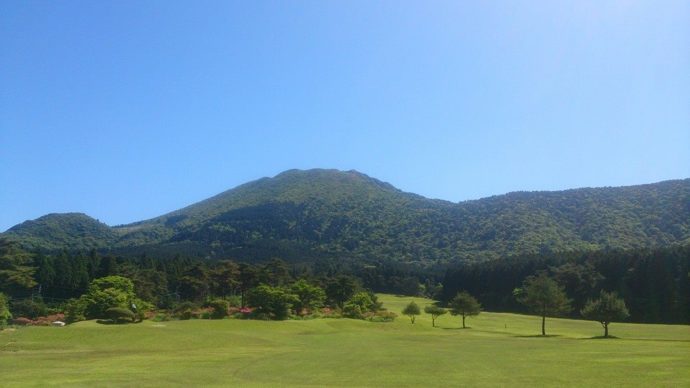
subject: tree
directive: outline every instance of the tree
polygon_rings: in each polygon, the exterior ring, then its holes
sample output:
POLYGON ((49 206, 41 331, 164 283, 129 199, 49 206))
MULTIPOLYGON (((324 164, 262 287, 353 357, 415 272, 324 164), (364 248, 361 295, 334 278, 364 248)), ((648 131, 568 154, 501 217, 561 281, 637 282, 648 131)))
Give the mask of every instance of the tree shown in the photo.
POLYGON ((595 291, 604 278, 593 266, 591 263, 579 264, 570 262, 556 267, 551 267, 552 276, 559 284, 563 286, 567 294, 573 298, 573 305, 576 311, 583 307, 585 302, 595 296, 595 291))
POLYGON ((139 270, 132 279, 137 297, 143 300, 149 301, 158 306, 164 306, 168 298, 168 285, 167 278, 163 272, 152 269, 139 270))
POLYGON ((298 314, 304 310, 313 310, 323 306, 326 296, 324 290, 320 287, 312 285, 303 279, 300 279, 290 287, 291 293, 296 296, 298 300, 294 305, 295 312, 298 314))
POLYGON ((224 298, 238 287, 239 283, 240 268, 235 262, 228 260, 221 260, 210 272, 210 278, 212 282, 212 291, 216 296, 220 296, 224 298))
POLYGON ((263 283, 268 284, 274 287, 283 286, 289 283, 291 279, 287 263, 283 260, 278 258, 274 258, 262 266, 259 272, 260 282, 263 283))
POLYGON ((339 275, 332 279, 327 283, 325 292, 330 303, 342 309, 344 307, 344 303, 354 295, 358 287, 355 279, 350 276, 344 275, 339 275))
POLYGON ((563 313, 570 311, 570 302, 562 288, 544 272, 540 272, 537 276, 528 276, 525 280, 521 289, 517 289, 514 293, 517 297, 518 301, 526 306, 532 311, 539 314, 542 318, 542 323, 541 328, 543 337, 546 335, 545 328, 545 317, 563 313))
POLYGON ((380 304, 377 301, 375 295, 365 291, 361 291, 353 295, 345 304, 343 310, 344 315, 347 317, 360 319, 364 317, 364 313, 376 311, 380 308, 380 304))
POLYGON ((478 315, 481 311, 481 304, 473 296, 466 292, 460 292, 450 301, 451 314, 456 316, 458 315, 462 316, 462 327, 466 329, 465 322, 466 317, 470 316, 474 316, 478 315))
POLYGON ((239 266, 240 275, 239 273, 239 286, 241 298, 241 307, 245 307, 247 300, 247 295, 248 291, 258 285, 258 272, 257 268, 249 264, 241 263, 239 266))
POLYGON ((32 255, 24 251, 17 242, 4 238, 0 238, 0 291, 4 291, 11 292, 17 289, 28 289, 34 287, 36 283, 33 277, 36 268, 30 265, 33 260, 32 255))
POLYGON ((277 287, 273 287, 263 284, 249 291, 247 298, 250 306, 255 307, 258 314, 265 314, 274 319, 280 320, 285 319, 289 316, 289 310, 294 304, 299 302, 298 297, 287 292, 283 288, 277 287))
POLYGON ((598 321, 604 329, 604 337, 608 339, 609 335, 608 327, 611 322, 623 320, 630 315, 623 299, 619 298, 616 293, 610 293, 603 291, 601 291, 599 298, 595 300, 588 301, 581 311, 582 316, 587 319, 598 321))
POLYGON ((0 293, 0 329, 4 327, 7 323, 8 320, 12 318, 12 316, 9 309, 9 306, 7 298, 3 293, 0 293))
POLYGON ((199 263, 193 265, 186 270, 183 276, 178 279, 178 289, 183 298, 195 301, 203 301, 208 296, 210 289, 209 285, 211 282, 208 275, 208 269, 205 264, 199 263))
POLYGON ((432 318, 432 327, 435 327, 435 320, 442 315, 446 314, 447 310, 443 308, 434 305, 430 305, 425 307, 424 311, 426 312, 424 313, 430 314, 432 318))
POLYGON ((108 276, 103 278, 95 279, 89 286, 87 293, 69 303, 67 308, 70 322, 77 321, 83 319, 104 318, 108 318, 106 311, 112 308, 119 308, 130 309, 140 311, 149 307, 148 303, 142 301, 136 297, 134 290, 134 285, 130 279, 120 276, 108 276))
POLYGON ((402 314, 407 315, 410 319, 412 324, 416 323, 415 322, 416 316, 421 314, 419 306, 413 301, 412 301, 402 310, 402 314))

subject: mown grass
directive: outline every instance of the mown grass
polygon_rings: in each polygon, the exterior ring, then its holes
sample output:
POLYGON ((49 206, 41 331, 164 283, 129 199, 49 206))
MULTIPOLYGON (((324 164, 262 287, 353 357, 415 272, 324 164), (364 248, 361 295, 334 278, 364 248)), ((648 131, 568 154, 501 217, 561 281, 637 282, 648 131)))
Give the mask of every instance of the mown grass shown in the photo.
MULTIPOLYGON (((421 315, 414 326, 402 315, 393 323, 374 323, 345 319, 326 319, 274 322, 230 320, 213 321, 207 320, 177 321, 118 326, 83 322, 63 328, 35 327, 0 332, 0 386, 90 385, 105 386, 233 385, 238 386, 420 386, 425 385, 502 386, 690 386, 690 326, 611 324, 611 333, 618 339, 597 339, 602 329, 594 322, 553 319, 547 320, 547 332, 553 336, 539 337, 540 318, 513 314, 483 313, 467 320, 471 329, 460 329, 460 318, 445 315, 437 320, 437 327, 432 329, 430 317, 421 315)), ((381 299, 390 310, 398 312, 413 298, 421 306, 431 302, 425 299, 382 295, 381 299)))

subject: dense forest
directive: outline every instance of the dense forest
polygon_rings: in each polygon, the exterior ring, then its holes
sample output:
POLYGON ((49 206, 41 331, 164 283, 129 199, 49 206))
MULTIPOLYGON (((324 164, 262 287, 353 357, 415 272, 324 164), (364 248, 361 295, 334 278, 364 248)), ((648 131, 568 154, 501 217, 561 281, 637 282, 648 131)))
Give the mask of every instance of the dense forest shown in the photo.
POLYGON ((526 312, 525 307, 518 303, 513 292, 521 286, 525 278, 544 270, 564 288, 573 306, 571 317, 578 317, 580 310, 588 300, 596 298, 601 290, 615 292, 625 300, 630 312, 630 321, 649 323, 659 322, 670 323, 690 323, 690 246, 676 246, 667 248, 620 251, 616 250, 565 254, 556 256, 550 255, 514 257, 482 263, 466 263, 448 268, 442 281, 440 300, 448 301, 461 291, 466 291, 476 296, 481 301, 484 308, 491 311, 526 312))
POLYGON ((179 257, 163 259, 143 255, 138 257, 119 257, 99 254, 95 249, 82 253, 63 251, 51 254, 25 251, 14 242, 2 238, 0 242, 0 291, 10 296, 15 311, 23 311, 31 306, 64 308, 70 299, 83 295, 95 279, 116 275, 131 279, 138 298, 156 308, 173 309, 186 301, 200 306, 217 298, 237 297, 243 307, 248 292, 262 285, 284 289, 301 280, 322 290, 333 305, 343 304, 357 291, 382 292, 406 295, 421 295, 439 299, 443 305, 464 290, 477 297, 486 311, 526 312, 513 293, 528 276, 544 271, 564 288, 573 307, 571 317, 578 317, 580 309, 603 290, 615 292, 625 300, 630 312, 630 322, 688 323, 690 319, 690 246, 622 251, 617 250, 550 255, 517 256, 482 262, 423 266, 418 263, 402 263, 391 260, 343 260, 326 259, 305 263, 290 263, 278 258, 256 263, 246 263, 228 259, 218 260, 179 257), (341 284, 348 284, 346 295, 338 296, 341 284))
POLYGON ((110 227, 83 214, 51 214, 16 226, 1 235, 19 241, 26 248, 46 252, 98 250, 101 254, 128 257, 149 256, 168 259, 176 257, 219 259, 229 257, 248 262, 257 262, 278 256, 291 263, 328 259, 397 261, 407 263, 423 262, 432 265, 497 259, 502 257, 607 250, 632 250, 690 243, 690 179, 618 188, 590 188, 551 192, 519 192, 459 203, 428 199, 414 194, 402 192, 391 185, 354 171, 318 170, 290 170, 272 178, 265 178, 245 184, 193 205, 150 220, 114 227, 110 227))

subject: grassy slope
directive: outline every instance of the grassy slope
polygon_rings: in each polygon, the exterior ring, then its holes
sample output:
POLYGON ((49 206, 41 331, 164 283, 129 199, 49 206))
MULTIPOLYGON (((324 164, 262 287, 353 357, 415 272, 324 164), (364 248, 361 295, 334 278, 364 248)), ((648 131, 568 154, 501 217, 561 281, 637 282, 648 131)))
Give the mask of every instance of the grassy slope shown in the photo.
MULTIPOLYGON (((545 338, 533 337, 539 330, 539 318, 509 314, 485 313, 467 321, 473 329, 461 330, 458 317, 443 316, 437 322, 440 327, 432 328, 428 316, 421 316, 414 326, 404 316, 390 324, 324 319, 307 321, 265 322, 236 320, 153 322, 124 326, 106 326, 85 322, 62 328, 36 327, 0 332, 0 386, 18 386, 55 384, 100 385, 165 385, 174 384, 219 385, 375 386, 390 385, 479 385, 666 386, 690 386, 690 328, 686 326, 612 324, 611 333, 622 338, 613 340, 591 339, 601 334, 600 325, 592 322, 550 319, 546 331, 558 336, 545 338)), ((399 312, 410 299, 383 295, 382 300, 389 309, 399 312)), ((415 298, 421 306, 430 301, 415 298)))

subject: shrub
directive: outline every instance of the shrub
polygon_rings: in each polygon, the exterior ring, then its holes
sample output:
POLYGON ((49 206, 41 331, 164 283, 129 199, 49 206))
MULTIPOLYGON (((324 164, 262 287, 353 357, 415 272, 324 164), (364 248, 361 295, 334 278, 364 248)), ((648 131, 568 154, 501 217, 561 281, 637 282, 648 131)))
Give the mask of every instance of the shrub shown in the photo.
POLYGON ((366 292, 358 292, 351 297, 345 304, 343 308, 343 316, 351 318, 362 319, 364 314, 375 309, 376 305, 372 298, 370 294, 366 292))
POLYGON ((271 320, 273 316, 272 315, 268 313, 262 312, 260 310, 256 310, 251 313, 249 317, 252 319, 258 320, 262 320, 266 321, 271 320))
POLYGON ((72 323, 85 320, 85 314, 86 304, 81 297, 80 299, 71 299, 67 304, 65 310, 65 319, 66 323, 72 323))
POLYGON ((393 312, 389 311, 377 311, 377 312, 370 314, 366 317, 367 320, 373 322, 392 322, 397 318, 397 314, 393 312))
POLYGON ((140 322, 148 318, 153 315, 151 311, 153 308, 153 304, 147 302, 140 299, 133 299, 130 305, 138 321, 140 322))
POLYGON ((26 326, 34 324, 34 323, 31 319, 23 317, 21 317, 11 320, 12 324, 22 326, 26 326))
POLYGON ((45 305, 42 301, 34 301, 27 299, 25 300, 19 300, 11 302, 11 310, 13 311, 13 315, 19 317, 26 317, 32 319, 42 316, 47 315, 47 309, 45 305))
POLYGON ((360 319, 367 319, 379 310, 382 310, 382 304, 378 300, 374 293, 362 291, 364 292, 359 292, 353 295, 345 304, 342 311, 342 315, 346 317, 360 319))
POLYGON ((194 317, 194 312, 197 307, 194 303, 190 302, 183 302, 178 304, 173 311, 173 315, 177 318, 183 320, 188 320, 194 317))
POLYGON ((160 322, 169 321, 172 317, 167 313, 159 313, 155 315, 152 320, 155 322, 160 322))
POLYGON ((230 296, 225 299, 230 307, 242 307, 241 304, 241 297, 238 295, 234 295, 230 296))
POLYGON ((343 309, 342 314, 345 318, 362 319, 363 317, 363 312, 360 306, 352 304, 346 304, 343 309))
POLYGON ((116 323, 136 322, 135 321, 136 316, 135 313, 128 309, 116 307, 114 308, 110 308, 105 311, 105 316, 109 319, 116 323))
POLYGON ((210 319, 221 319, 228 316, 228 310, 229 306, 227 301, 222 299, 216 299, 207 303, 208 307, 214 309, 210 313, 210 319))

